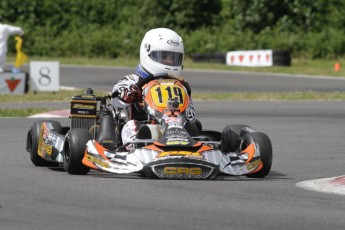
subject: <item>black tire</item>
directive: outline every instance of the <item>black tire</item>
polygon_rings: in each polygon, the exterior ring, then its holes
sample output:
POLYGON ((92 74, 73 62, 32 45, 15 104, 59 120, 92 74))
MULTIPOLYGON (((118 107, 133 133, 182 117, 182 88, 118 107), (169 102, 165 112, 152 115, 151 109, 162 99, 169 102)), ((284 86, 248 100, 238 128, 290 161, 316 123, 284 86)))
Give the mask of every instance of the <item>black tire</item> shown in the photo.
POLYGON ((84 156, 86 145, 87 142, 91 139, 91 135, 88 131, 88 130, 78 128, 74 128, 67 132, 64 145, 63 162, 63 166, 66 172, 70 174, 83 175, 87 174, 89 172, 90 168, 82 164, 82 160, 84 156))
POLYGON ((220 63, 226 63, 226 53, 218 52, 216 53, 195 53, 191 55, 192 60, 195 62, 203 62, 220 63))
POLYGON ((259 171, 251 174, 246 175, 247 177, 254 178, 262 178, 266 176, 267 176, 270 171, 272 164, 272 160, 273 156, 272 151, 272 146, 271 142, 269 138, 266 134, 260 132, 256 132, 251 134, 254 140, 259 146, 260 148, 261 160, 263 164, 263 168, 259 171))
POLYGON ((40 134, 41 127, 43 122, 51 122, 54 128, 58 133, 62 133, 62 128, 60 123, 56 121, 48 120, 40 120, 42 121, 37 121, 32 125, 31 130, 28 134, 27 140, 27 144, 29 147, 30 158, 32 162, 35 166, 57 166, 58 164, 59 163, 50 162, 44 159, 40 156, 38 154, 38 145, 40 134))
POLYGON ((202 134, 202 123, 199 121, 201 120, 195 119, 195 123, 198 129, 200 135, 201 132, 202 134))
POLYGON ((221 144, 221 148, 222 152, 234 152, 239 146, 240 141, 241 131, 244 127, 251 127, 247 125, 237 124, 235 125, 229 125, 224 128, 222 133, 221 144))
POLYGON ((273 66, 290 66, 291 64, 291 56, 289 51, 273 51, 272 58, 273 62, 273 66))
POLYGON ((192 120, 194 121, 187 121, 185 124, 185 128, 187 132, 188 132, 191 137, 198 136, 199 134, 199 128, 197 124, 196 125, 196 120, 192 120))

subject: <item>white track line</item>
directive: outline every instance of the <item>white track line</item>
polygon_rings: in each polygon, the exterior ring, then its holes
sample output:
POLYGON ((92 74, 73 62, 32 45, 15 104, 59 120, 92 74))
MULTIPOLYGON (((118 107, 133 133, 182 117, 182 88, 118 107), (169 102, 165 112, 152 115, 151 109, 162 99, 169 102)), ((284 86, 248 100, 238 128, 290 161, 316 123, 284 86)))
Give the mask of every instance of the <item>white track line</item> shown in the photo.
POLYGON ((296 186, 305 189, 320 192, 336 194, 341 195, 345 195, 345 175, 343 176, 335 177, 331 178, 327 178, 311 180, 303 181, 296 183, 296 186))
POLYGON ((54 110, 56 111, 51 111, 44 113, 36 114, 28 117, 31 118, 65 118, 69 117, 70 110, 54 110))

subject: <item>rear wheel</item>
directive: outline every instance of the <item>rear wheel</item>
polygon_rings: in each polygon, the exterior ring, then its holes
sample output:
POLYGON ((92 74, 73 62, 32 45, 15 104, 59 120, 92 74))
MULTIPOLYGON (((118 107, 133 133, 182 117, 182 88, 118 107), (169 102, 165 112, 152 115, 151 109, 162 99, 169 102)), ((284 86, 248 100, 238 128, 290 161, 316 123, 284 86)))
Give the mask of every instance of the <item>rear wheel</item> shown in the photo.
POLYGON ((238 124, 236 125, 229 125, 224 128, 222 133, 221 144, 221 150, 224 152, 233 152, 239 147, 240 141, 241 132, 244 127, 246 127, 251 128, 251 127, 247 125, 238 124))
POLYGON ((202 129, 202 125, 200 121, 196 119, 195 120, 189 121, 186 122, 185 127, 186 131, 188 132, 190 136, 195 137, 193 136, 198 136, 200 133, 202 129))
POLYGON ((246 175, 247 177, 254 178, 262 178, 266 176, 267 176, 270 171, 272 164, 272 157, 273 159, 272 150, 272 145, 270 140, 268 136, 264 133, 258 132, 256 132, 251 134, 255 142, 259 146, 260 150, 260 157, 263 164, 263 168, 259 171, 251 174, 246 175))
POLYGON ((63 166, 65 170, 66 171, 70 174, 74 174, 83 175, 87 174, 89 172, 90 168, 82 164, 82 160, 84 156, 86 145, 87 142, 91 139, 91 135, 88 131, 88 130, 76 128, 77 129, 71 129, 66 135, 64 146, 63 162, 63 166))
POLYGON ((38 145, 41 133, 40 134, 42 123, 45 122, 50 122, 54 128, 58 133, 62 133, 62 128, 60 123, 56 121, 48 120, 46 121, 37 121, 33 124, 31 128, 31 132, 28 133, 27 142, 28 147, 27 147, 30 153, 30 158, 32 162, 35 166, 57 166, 58 164, 59 163, 50 162, 44 159, 40 156, 38 154, 38 145))

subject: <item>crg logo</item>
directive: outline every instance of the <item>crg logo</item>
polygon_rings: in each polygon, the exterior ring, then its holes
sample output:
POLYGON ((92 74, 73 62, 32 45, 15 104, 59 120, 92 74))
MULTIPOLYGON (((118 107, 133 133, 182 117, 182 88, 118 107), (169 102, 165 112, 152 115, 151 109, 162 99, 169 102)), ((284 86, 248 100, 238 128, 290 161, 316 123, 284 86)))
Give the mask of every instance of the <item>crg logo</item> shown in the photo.
POLYGON ((170 45, 175 46, 179 46, 179 42, 174 40, 169 40, 166 42, 170 45))
POLYGON ((166 167, 163 169, 163 173, 169 175, 201 175, 202 173, 202 169, 199 167, 190 167, 192 168, 184 167, 166 167))
POLYGON ((100 165, 100 166, 105 168, 109 168, 109 164, 103 160, 102 160, 98 158, 87 154, 87 160, 90 162, 100 165))

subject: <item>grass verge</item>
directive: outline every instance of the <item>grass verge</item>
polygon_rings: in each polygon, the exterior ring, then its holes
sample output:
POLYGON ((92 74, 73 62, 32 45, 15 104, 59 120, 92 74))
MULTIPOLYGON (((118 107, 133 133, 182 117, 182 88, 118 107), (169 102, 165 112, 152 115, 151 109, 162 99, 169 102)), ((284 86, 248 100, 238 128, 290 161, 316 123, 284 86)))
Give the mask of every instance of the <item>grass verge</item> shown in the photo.
POLYGON ((46 112, 48 111, 47 109, 39 108, 26 108, 24 109, 0 109, 0 117, 26 117, 37 114, 46 112))
MULTIPOLYGON (((70 101, 74 95, 84 94, 84 90, 61 90, 58 92, 39 92, 35 93, 30 91, 26 94, 20 95, 1 95, 0 99, 0 103, 11 103, 15 102, 15 103, 36 102, 43 102, 58 101, 56 102, 63 101, 70 101)), ((94 90, 95 95, 105 95, 108 93, 106 92, 98 91, 94 90)))

